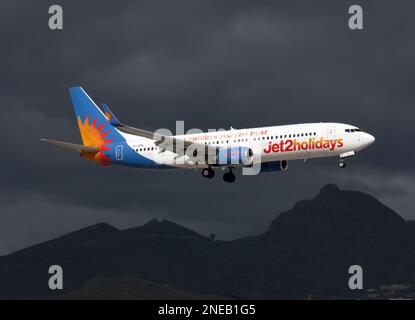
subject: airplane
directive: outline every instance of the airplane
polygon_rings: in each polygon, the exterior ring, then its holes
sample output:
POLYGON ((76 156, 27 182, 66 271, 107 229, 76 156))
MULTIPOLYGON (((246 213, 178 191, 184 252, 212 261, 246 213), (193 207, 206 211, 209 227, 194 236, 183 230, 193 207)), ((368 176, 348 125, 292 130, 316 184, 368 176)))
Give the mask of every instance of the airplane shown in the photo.
POLYGON ((288 167, 288 161, 301 159, 305 161, 309 159, 327 157, 339 157, 339 168, 346 168, 346 160, 375 142, 375 137, 353 125, 328 122, 295 124, 243 129, 233 129, 222 131, 176 135, 148 131, 120 123, 107 105, 102 103, 102 111, 81 87, 70 87, 69 91, 83 144, 78 144, 48 139, 41 140, 79 153, 82 158, 92 160, 105 166, 112 164, 148 169, 200 169, 203 177, 214 178, 216 168, 224 170, 223 181, 230 183, 235 181, 234 168, 241 167, 249 175, 267 172, 285 171, 288 167))

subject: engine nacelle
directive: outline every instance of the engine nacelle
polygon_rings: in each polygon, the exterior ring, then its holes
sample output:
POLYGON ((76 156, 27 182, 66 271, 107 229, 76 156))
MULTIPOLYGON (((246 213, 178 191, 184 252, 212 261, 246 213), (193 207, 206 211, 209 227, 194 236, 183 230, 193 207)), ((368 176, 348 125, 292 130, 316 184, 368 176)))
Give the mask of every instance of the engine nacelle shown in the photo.
POLYGON ((224 149, 220 149, 217 154, 216 161, 218 165, 225 165, 229 164, 238 165, 250 166, 253 162, 253 152, 251 148, 245 147, 231 147, 224 149))
POLYGON ((288 169, 288 162, 285 160, 281 160, 283 161, 276 161, 261 163, 261 173, 266 172, 271 172, 284 171, 288 169))

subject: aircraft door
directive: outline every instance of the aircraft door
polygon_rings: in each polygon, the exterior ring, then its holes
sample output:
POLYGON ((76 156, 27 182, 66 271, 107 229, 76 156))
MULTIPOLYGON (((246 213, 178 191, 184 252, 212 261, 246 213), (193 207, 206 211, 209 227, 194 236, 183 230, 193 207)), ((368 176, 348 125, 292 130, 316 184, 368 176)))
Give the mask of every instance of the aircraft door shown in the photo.
MULTIPOLYGON (((336 139, 336 127, 334 126, 329 126, 327 129, 327 140, 332 141, 336 139)), ((326 154, 330 154, 334 151, 330 148, 324 148, 324 153, 326 154)))
POLYGON ((335 140, 336 132, 336 127, 334 126, 329 126, 327 130, 327 139, 330 140, 335 140))
POLYGON ((123 159, 123 145, 117 145, 115 151, 115 157, 117 161, 122 161, 123 159))

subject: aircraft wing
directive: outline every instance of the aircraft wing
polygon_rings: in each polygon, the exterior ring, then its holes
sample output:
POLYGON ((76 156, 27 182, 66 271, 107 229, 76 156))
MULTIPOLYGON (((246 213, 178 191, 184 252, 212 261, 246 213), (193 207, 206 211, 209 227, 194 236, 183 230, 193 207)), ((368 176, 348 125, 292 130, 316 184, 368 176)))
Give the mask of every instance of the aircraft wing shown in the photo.
POLYGON ((56 145, 64 148, 80 152, 82 151, 87 152, 91 152, 91 153, 100 151, 100 147, 88 146, 61 141, 49 139, 41 139, 41 141, 56 145))
POLYGON ((198 142, 193 142, 182 139, 172 136, 164 135, 136 128, 126 125, 120 123, 116 128, 121 131, 126 133, 143 137, 155 140, 155 145, 178 154, 179 155, 183 155, 187 148, 191 146, 198 148, 205 148, 205 154, 216 154, 217 147, 213 146, 206 145, 198 142))
POLYGON ((169 150, 179 155, 178 156, 184 155, 185 150, 192 145, 194 147, 199 149, 204 147, 205 151, 205 154, 216 154, 217 147, 211 146, 196 142, 186 141, 183 139, 177 138, 173 136, 165 135, 136 128, 126 125, 118 121, 118 120, 114 115, 106 104, 101 104, 105 114, 112 125, 122 132, 146 138, 155 140, 155 145, 156 145, 165 150, 169 150))

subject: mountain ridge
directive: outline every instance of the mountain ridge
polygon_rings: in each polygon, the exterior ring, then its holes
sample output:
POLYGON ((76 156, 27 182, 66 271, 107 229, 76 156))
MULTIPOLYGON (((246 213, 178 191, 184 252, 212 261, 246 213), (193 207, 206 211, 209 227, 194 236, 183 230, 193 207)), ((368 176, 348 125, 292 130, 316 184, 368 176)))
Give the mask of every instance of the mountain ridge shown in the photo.
MULTIPOLYGON (((278 215, 263 234, 230 241, 215 241, 187 228, 167 220, 152 220, 142 226, 121 230, 104 223, 93 225, 16 252, 0 258, 0 298, 19 298, 54 297, 62 293, 68 297, 83 296, 82 288, 88 291, 92 287, 84 285, 93 278, 108 279, 141 279, 155 283, 169 283, 179 290, 189 293, 207 292, 221 296, 252 299, 303 298, 310 294, 325 297, 329 296, 356 297, 359 293, 350 291, 347 286, 349 265, 359 263, 365 269, 365 286, 376 286, 405 281, 415 281, 415 228, 396 213, 371 196, 355 191, 342 190, 330 184, 323 187, 313 199, 299 201, 290 209, 278 215), (51 264, 60 264, 64 271, 65 289, 63 293, 50 292, 46 285, 49 276, 47 270, 51 264)), ((115 286, 114 281, 106 281, 104 285, 115 286)))

